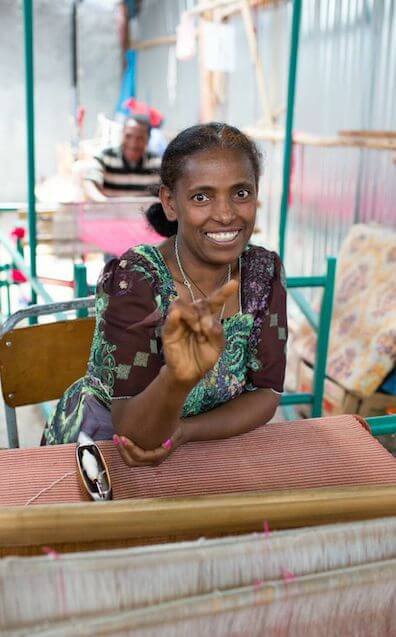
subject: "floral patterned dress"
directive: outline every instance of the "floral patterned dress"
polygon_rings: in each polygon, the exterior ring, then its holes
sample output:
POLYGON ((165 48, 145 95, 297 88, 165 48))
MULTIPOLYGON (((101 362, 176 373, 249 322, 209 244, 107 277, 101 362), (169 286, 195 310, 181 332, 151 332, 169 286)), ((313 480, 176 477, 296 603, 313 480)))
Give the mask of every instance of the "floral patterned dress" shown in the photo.
MULTIPOLYGON (((161 330, 171 303, 177 296, 173 278, 158 248, 146 245, 127 251, 121 258, 112 260, 105 266, 98 283, 96 297, 96 324, 86 376, 76 381, 63 395, 45 429, 44 436, 46 444, 75 443, 81 430, 95 440, 110 439, 114 433, 111 418, 111 404, 113 400, 130 398, 144 390, 157 375, 164 362, 162 347, 161 330)), ((187 417, 206 412, 248 391, 267 387, 277 392, 282 392, 285 368, 285 353, 287 336, 286 295, 283 267, 277 254, 260 247, 248 246, 241 258, 241 289, 242 311, 223 321, 226 344, 222 354, 215 366, 194 387, 185 401, 182 416, 187 417)))

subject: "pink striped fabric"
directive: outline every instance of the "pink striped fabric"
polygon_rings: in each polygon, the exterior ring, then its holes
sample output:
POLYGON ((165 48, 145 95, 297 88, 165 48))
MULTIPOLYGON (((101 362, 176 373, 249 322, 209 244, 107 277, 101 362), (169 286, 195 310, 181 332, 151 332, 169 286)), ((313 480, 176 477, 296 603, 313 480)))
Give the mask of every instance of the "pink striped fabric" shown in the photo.
MULTIPOLYGON (((396 484, 396 461, 353 415, 270 424, 253 432, 223 441, 195 443, 180 447, 163 463, 157 467, 130 468, 125 465, 111 441, 99 443, 108 464, 112 480, 115 499, 169 496, 186 496, 262 490, 337 486, 396 484)), ((81 489, 75 462, 75 445, 0 451, 0 505, 12 505, 75 502, 90 499, 81 489)))

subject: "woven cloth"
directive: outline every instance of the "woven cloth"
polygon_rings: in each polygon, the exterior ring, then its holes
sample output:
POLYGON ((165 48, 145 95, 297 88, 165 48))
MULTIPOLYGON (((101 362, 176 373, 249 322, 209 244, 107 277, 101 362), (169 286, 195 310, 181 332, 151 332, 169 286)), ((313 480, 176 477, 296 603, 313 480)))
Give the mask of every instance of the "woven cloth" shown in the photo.
MULTIPOLYGON (((202 495, 263 490, 340 486, 396 484, 396 461, 369 432, 361 421, 350 415, 336 417, 269 424, 252 432, 226 440, 188 444, 179 448, 165 461, 157 467, 128 468, 122 461, 112 441, 98 443, 110 469, 114 499, 202 495)), ((89 499, 80 486, 75 459, 75 444, 0 451, 0 505, 16 505, 75 502, 89 499)))
POLYGON ((116 219, 89 219, 88 215, 80 220, 79 229, 79 239, 87 244, 91 244, 99 248, 105 252, 119 256, 129 249, 138 245, 144 244, 157 245, 163 240, 155 231, 150 228, 144 218, 116 219))
MULTIPOLYGON (((327 375, 346 389, 362 397, 371 396, 396 364, 396 233, 382 227, 359 224, 353 226, 343 244, 338 258, 337 275, 327 368, 327 375)), ((316 335, 304 318, 291 345, 301 358, 313 365, 316 349, 316 335)))

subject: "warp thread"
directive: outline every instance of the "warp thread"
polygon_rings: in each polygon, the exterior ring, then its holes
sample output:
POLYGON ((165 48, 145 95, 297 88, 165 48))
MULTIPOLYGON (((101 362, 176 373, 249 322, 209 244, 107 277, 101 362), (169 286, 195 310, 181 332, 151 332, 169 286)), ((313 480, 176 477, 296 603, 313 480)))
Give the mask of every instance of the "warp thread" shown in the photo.
POLYGON ((68 477, 75 475, 78 472, 75 470, 65 474, 56 480, 46 487, 40 490, 37 494, 33 496, 26 502, 24 506, 27 506, 39 498, 42 494, 47 492, 50 490, 59 483, 68 477))
MULTIPOLYGON (((60 566, 57 576, 58 587, 61 601, 61 611, 62 615, 66 617, 67 615, 66 590, 66 586, 63 568, 63 566, 60 566)), ((47 546, 43 546, 42 550, 50 559, 59 560, 61 559, 61 554, 57 551, 51 547, 47 546)))

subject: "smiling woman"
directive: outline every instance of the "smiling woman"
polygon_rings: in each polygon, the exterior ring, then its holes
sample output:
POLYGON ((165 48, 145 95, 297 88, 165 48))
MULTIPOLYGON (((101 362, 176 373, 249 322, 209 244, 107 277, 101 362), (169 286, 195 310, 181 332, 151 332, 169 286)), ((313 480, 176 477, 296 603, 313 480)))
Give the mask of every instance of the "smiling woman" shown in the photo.
POLYGON ((260 156, 253 142, 237 129, 225 124, 214 123, 192 127, 182 132, 169 144, 162 161, 160 201, 148 210, 147 217, 152 226, 167 239, 158 247, 139 246, 107 264, 97 285, 97 321, 87 374, 66 391, 44 432, 47 444, 75 441, 82 430, 94 439, 113 439, 125 461, 132 466, 157 463, 164 459, 178 446, 187 442, 225 438, 249 431, 266 423, 274 414, 283 386, 287 332, 286 317, 286 294, 282 264, 275 253, 249 244, 256 217, 260 156))

